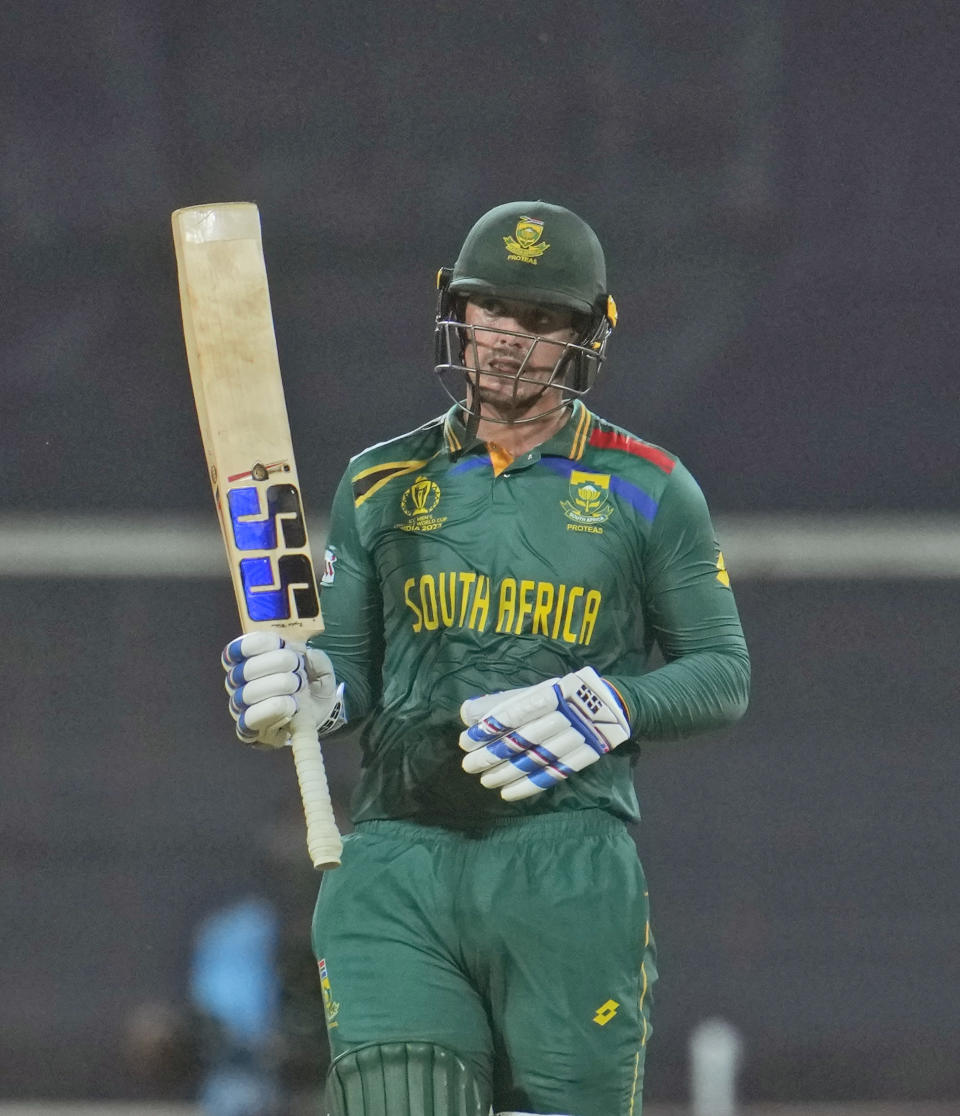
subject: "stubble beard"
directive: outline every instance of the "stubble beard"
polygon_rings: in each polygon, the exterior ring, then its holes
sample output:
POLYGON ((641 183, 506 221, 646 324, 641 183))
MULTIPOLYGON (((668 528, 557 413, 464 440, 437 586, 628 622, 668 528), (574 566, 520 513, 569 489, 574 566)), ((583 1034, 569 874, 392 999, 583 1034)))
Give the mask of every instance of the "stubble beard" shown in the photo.
POLYGON ((537 419, 541 410, 545 413, 553 411, 558 403, 551 398, 545 400, 546 393, 555 390, 559 385, 546 383, 540 384, 523 380, 519 385, 504 377, 496 388, 482 382, 483 375, 503 375, 495 373, 473 373, 469 378, 469 397, 471 408, 479 407, 481 417, 507 423, 537 419))

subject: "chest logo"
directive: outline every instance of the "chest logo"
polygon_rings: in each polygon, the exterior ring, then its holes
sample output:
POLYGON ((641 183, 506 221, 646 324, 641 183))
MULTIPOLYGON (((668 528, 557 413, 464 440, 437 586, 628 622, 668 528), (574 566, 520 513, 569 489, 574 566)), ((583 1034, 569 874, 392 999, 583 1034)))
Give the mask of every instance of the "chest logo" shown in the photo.
POLYGON ((503 238, 508 253, 507 260, 535 264, 538 258, 551 246, 547 243, 540 243, 544 228, 543 222, 523 217, 517 223, 514 234, 503 238))
POLYGON ((592 533, 603 533, 603 525, 616 509, 609 497, 610 475, 596 474, 573 471, 570 476, 568 498, 560 503, 568 522, 567 530, 580 530, 592 533))
POLYGON ((400 503, 403 514, 407 517, 407 521, 396 524, 399 529, 410 531, 431 531, 442 527, 447 517, 434 515, 441 499, 441 491, 437 484, 425 476, 418 476, 413 483, 403 493, 400 503))

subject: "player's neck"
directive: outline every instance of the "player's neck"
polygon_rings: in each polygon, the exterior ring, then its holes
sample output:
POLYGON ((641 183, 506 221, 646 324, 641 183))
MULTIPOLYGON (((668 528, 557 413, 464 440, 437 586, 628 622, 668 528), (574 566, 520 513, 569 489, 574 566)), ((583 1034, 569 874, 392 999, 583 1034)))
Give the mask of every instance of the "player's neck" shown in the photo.
POLYGON ((494 444, 515 458, 527 453, 548 440, 567 423, 570 417, 570 409, 565 407, 553 413, 545 415, 543 419, 532 422, 516 423, 490 422, 481 418, 477 428, 477 437, 484 442, 494 444))

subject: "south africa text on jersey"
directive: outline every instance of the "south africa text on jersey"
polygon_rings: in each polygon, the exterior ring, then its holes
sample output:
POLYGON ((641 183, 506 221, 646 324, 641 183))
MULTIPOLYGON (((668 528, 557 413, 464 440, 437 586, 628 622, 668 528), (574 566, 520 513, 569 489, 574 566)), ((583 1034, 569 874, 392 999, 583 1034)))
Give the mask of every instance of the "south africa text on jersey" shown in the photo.
POLYGON ((507 577, 492 586, 489 576, 470 571, 446 571, 409 578, 404 582, 404 599, 412 615, 412 630, 416 633, 454 627, 508 634, 540 635, 572 644, 588 645, 591 641, 602 602, 602 592, 582 586, 507 577))

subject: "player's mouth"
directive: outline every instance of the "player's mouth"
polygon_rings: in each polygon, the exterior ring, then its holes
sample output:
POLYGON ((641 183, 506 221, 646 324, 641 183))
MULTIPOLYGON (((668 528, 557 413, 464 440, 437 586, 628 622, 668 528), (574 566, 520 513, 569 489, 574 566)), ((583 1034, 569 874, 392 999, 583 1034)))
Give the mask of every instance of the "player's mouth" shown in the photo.
POLYGON ((489 371, 507 376, 514 376, 518 373, 522 366, 522 361, 502 357, 489 360, 487 366, 489 371))

